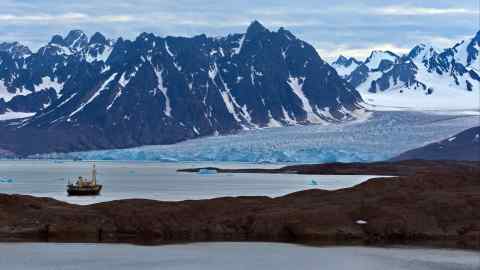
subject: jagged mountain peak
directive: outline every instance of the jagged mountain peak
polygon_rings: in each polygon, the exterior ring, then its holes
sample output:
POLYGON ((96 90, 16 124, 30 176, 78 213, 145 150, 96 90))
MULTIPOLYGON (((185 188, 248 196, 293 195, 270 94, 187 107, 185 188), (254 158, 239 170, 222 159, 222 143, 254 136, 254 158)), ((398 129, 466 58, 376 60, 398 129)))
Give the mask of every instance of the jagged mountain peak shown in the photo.
POLYGON ((425 58, 429 58, 440 54, 443 50, 431 44, 429 44, 421 43, 413 48, 408 54, 408 57, 414 59, 420 56, 420 57, 425 58))
POLYGON ((478 31, 474 37, 472 39, 468 45, 466 49, 467 51, 467 65, 471 66, 475 66, 474 69, 478 71, 480 71, 480 62, 478 62, 478 60, 480 52, 480 31, 478 31))
POLYGON ((296 37, 293 33, 288 30, 287 31, 284 27, 280 27, 277 32, 280 34, 284 35, 286 37, 291 40, 292 39, 296 39, 296 37))
MULTIPOLYGON (((64 39, 62 35, 57 34, 53 36, 48 44, 53 46, 60 47, 56 50, 60 50, 62 53, 66 53, 69 54, 73 51, 79 51, 85 48, 89 43, 89 39, 87 35, 83 31, 79 30, 71 30, 64 39)), ((97 34, 96 40, 97 38, 101 39, 97 34)), ((42 50, 46 49, 43 46, 41 49, 42 50)))
POLYGON ((343 55, 341 55, 331 64, 335 65, 339 65, 347 67, 351 66, 353 64, 359 65, 362 63, 353 57, 346 57, 343 55))
POLYGON ((374 50, 365 61, 364 64, 366 66, 371 70, 375 70, 386 66, 390 66, 392 64, 397 62, 400 57, 394 53, 390 51, 376 50, 374 50))
POLYGON ((83 37, 87 37, 87 36, 82 30, 78 29, 72 29, 74 30, 70 30, 65 38, 67 40, 71 40, 73 41, 79 38, 83 37))
POLYGON ((408 57, 411 59, 422 58, 427 58, 433 56, 431 55, 436 55, 438 54, 434 47, 423 43, 421 43, 412 48, 408 54, 408 57))
POLYGON ((348 58, 342 55, 340 55, 333 63, 332 61, 332 66, 337 72, 341 77, 345 78, 363 63, 359 61, 352 57, 348 57, 348 58))
POLYGON ((408 57, 413 59, 414 58, 418 56, 425 48, 425 44, 419 44, 412 48, 408 54, 408 57))
POLYGON ((478 31, 477 32, 474 37, 473 40, 477 42, 478 43, 480 43, 480 30, 478 31))
POLYGON ((255 21, 251 22, 247 29, 246 34, 249 35, 256 35, 267 32, 271 32, 266 27, 257 20, 253 20, 255 21))
POLYGON ((374 58, 381 57, 396 58, 400 57, 398 55, 390 51, 386 50, 373 50, 369 56, 367 58, 365 62, 367 62, 372 59, 374 58))
POLYGON ((81 30, 71 30, 64 39, 65 45, 73 49, 81 49, 87 45, 88 45, 89 41, 88 36, 81 30))
POLYGON ((105 44, 107 42, 107 38, 102 34, 99 32, 95 32, 92 36, 89 41, 89 44, 105 44))
POLYGON ((62 36, 57 34, 53 36, 52 37, 49 43, 49 44, 53 44, 63 46, 65 46, 65 42, 62 36))
POLYGON ((152 33, 143 32, 137 36, 136 40, 147 40, 156 38, 156 36, 152 33))
POLYGON ((348 59, 348 58, 342 55, 339 55, 339 56, 335 62, 333 63, 339 64, 343 64, 347 63, 348 59))
POLYGON ((2 42, 4 43, 0 43, 0 51, 8 52, 10 54, 15 58, 22 58, 27 56, 31 54, 32 53, 28 47, 18 42, 2 42))

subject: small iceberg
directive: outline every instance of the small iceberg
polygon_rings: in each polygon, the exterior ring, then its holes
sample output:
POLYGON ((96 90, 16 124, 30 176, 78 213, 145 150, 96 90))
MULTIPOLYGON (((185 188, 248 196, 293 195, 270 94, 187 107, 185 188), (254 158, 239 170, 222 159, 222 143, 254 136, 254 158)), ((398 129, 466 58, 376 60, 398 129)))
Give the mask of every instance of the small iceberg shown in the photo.
POLYGON ((15 181, 13 179, 9 178, 0 178, 0 183, 12 183, 15 181))
POLYGON ((310 185, 313 186, 317 186, 318 185, 317 181, 313 180, 311 180, 310 185))
POLYGON ((201 175, 209 175, 216 174, 219 172, 215 169, 204 168, 200 169, 199 168, 198 174, 201 175))

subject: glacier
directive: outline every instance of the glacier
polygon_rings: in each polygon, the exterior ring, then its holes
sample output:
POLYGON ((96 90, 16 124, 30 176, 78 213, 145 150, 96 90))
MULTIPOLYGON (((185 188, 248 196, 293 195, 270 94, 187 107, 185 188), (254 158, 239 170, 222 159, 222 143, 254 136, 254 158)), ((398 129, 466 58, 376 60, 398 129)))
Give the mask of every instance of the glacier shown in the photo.
POLYGON ((118 160, 137 160, 170 162, 183 161, 213 161, 265 163, 314 163, 337 162, 363 162, 376 161, 388 159, 410 149, 447 138, 465 129, 479 125, 480 119, 478 112, 466 113, 399 111, 375 111, 367 120, 337 124, 280 127, 241 131, 236 134, 220 136, 203 137, 171 145, 154 145, 131 148, 82 152, 39 154, 30 156, 31 158, 50 159, 118 160))

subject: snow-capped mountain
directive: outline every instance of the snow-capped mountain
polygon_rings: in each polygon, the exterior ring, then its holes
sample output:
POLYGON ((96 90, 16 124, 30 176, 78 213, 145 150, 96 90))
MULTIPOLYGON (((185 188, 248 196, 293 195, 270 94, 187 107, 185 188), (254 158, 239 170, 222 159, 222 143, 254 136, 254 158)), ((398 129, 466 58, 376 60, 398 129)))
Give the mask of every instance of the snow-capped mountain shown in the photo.
POLYGON ((149 144, 165 144, 205 135, 229 133, 236 130, 297 124, 319 123, 355 119, 355 114, 361 107, 361 98, 357 91, 338 75, 332 67, 320 58, 313 47, 282 28, 272 32, 255 20, 248 28, 246 33, 214 38, 201 35, 190 38, 180 37, 161 37, 142 32, 135 40, 118 39, 114 43, 98 33, 89 38, 79 30, 71 31, 65 38, 55 35, 48 44, 26 58, 17 59, 5 53, 7 72, 0 74, 0 94, 3 112, 37 112, 32 118, 10 125, 10 130, 0 135, 0 142, 11 141, 15 146, 7 146, 22 153, 49 151, 62 151, 125 147, 149 144), (40 144, 36 143, 19 145, 11 138, 34 133, 48 141, 46 131, 63 134, 62 139, 40 144))
POLYGON ((0 118, 8 119, 13 118, 8 115, 18 115, 33 114, 45 109, 59 99, 63 94, 64 85, 80 72, 86 71, 92 66, 100 66, 105 65, 104 61, 113 47, 113 42, 107 39, 97 32, 89 41, 85 34, 78 30, 73 30, 64 38, 58 35, 54 36, 48 44, 40 48, 36 53, 32 53, 28 48, 16 42, 0 45, 0 118))
MULTIPOLYGON (((376 105, 381 105, 416 108, 457 109, 478 109, 480 105, 480 70, 479 53, 480 31, 472 39, 461 42, 451 48, 439 49, 423 44, 414 47, 408 54, 400 56, 388 51, 375 51, 361 64, 345 77, 361 94, 366 102, 376 105)), ((344 67, 335 66, 339 74, 344 74, 344 67)))
POLYGON ((362 64, 362 62, 352 57, 348 58, 342 55, 340 55, 337 60, 336 60, 331 64, 336 70, 339 75, 344 78, 351 74, 356 68, 362 64))

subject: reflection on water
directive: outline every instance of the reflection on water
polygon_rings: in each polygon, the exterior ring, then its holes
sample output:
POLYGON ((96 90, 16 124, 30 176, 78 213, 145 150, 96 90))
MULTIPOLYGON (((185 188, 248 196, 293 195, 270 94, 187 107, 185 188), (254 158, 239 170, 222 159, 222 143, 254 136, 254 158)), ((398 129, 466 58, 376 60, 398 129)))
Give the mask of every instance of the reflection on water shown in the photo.
POLYGON ((20 270, 29 269, 43 270, 60 269, 87 269, 91 270, 102 269, 122 270, 127 269, 170 269, 174 270, 193 269, 229 269, 233 270, 242 269, 260 269, 264 270, 295 269, 305 269, 342 270, 346 269, 367 270, 480 270, 480 252, 434 249, 402 248, 335 247, 314 247, 275 243, 202 243, 160 246, 149 246, 82 244, 31 243, 11 244, 0 244, 0 261, 1 269, 16 269, 20 270))
POLYGON ((0 161, 0 178, 12 179, 13 183, 0 183, 0 193, 13 193, 49 197, 74 203, 83 204, 127 198, 142 198, 173 201, 191 199, 201 199, 225 196, 235 196, 254 195, 275 197, 302 190, 314 188, 328 189, 329 190, 353 186, 366 180, 371 176, 316 176, 285 174, 226 174, 204 175, 175 172, 180 168, 207 166, 217 166, 233 168, 256 167, 273 167, 270 165, 222 163, 223 164, 207 163, 175 163, 141 162, 97 162, 98 179, 100 183, 104 185, 101 196, 95 197, 68 197, 65 190, 66 180, 73 179, 80 175, 89 176, 92 163, 86 162, 65 162, 59 163, 51 161, 0 161))

